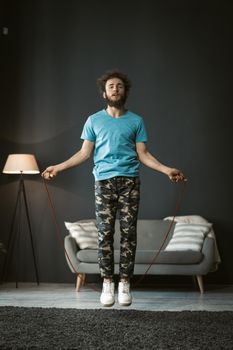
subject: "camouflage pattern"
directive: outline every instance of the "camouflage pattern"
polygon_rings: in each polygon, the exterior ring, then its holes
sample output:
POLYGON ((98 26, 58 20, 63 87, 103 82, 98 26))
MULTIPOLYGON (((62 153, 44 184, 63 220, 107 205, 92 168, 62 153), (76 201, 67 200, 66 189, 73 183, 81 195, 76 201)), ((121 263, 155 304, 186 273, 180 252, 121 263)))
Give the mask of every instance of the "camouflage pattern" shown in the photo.
POLYGON ((140 181, 139 177, 130 177, 118 176, 112 178, 95 182, 95 195, 96 217, 96 222, 98 230, 98 241, 99 245, 98 258, 101 276, 104 277, 112 277, 114 273, 114 260, 113 237, 115 229, 115 224, 116 214, 119 213, 119 218, 121 234, 120 249, 120 260, 119 271, 121 277, 132 277, 133 273, 136 249, 137 235, 136 231, 138 210, 140 198, 140 181))

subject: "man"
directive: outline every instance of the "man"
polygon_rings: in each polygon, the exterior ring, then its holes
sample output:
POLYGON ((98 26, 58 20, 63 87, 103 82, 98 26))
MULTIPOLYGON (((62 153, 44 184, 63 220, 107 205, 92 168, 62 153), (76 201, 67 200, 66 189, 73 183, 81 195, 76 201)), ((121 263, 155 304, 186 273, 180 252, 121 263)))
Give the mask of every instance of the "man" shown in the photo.
POLYGON ((153 169, 165 174, 174 182, 185 180, 184 176, 179 170, 164 165, 149 153, 146 146, 147 136, 143 119, 125 108, 125 104, 131 85, 127 76, 119 71, 109 71, 97 80, 101 93, 107 104, 107 108, 100 111, 90 116, 85 123, 81 137, 84 141, 80 150, 70 158, 62 163, 47 168, 41 175, 46 179, 51 179, 61 171, 80 164, 88 159, 94 150, 94 167, 93 172, 95 179, 95 193, 96 221, 98 232, 98 259, 101 275, 103 279, 103 286, 100 301, 105 306, 112 306, 115 301, 114 291, 115 287, 113 279, 114 273, 114 261, 113 238, 116 215, 118 211, 121 231, 121 241, 119 271, 120 277, 118 289, 118 301, 120 305, 130 305, 132 301, 132 296, 130 292, 130 279, 133 275, 134 264, 136 249, 136 230, 140 191, 139 166, 140 162, 153 169))

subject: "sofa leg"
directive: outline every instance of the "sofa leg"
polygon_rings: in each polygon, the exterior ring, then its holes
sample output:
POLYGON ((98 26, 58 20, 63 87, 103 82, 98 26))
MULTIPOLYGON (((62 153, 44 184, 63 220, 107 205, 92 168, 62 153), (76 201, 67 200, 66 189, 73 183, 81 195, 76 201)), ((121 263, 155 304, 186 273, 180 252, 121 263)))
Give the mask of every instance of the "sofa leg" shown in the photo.
POLYGON ((201 275, 198 275, 196 276, 198 284, 201 294, 205 293, 204 292, 204 290, 203 277, 201 275))
POLYGON ((79 292, 81 285, 85 284, 84 283, 85 274, 79 273, 78 275, 77 273, 76 287, 76 291, 79 292))
POLYGON ((82 280, 82 285, 84 285, 85 284, 86 274, 83 273, 82 280))

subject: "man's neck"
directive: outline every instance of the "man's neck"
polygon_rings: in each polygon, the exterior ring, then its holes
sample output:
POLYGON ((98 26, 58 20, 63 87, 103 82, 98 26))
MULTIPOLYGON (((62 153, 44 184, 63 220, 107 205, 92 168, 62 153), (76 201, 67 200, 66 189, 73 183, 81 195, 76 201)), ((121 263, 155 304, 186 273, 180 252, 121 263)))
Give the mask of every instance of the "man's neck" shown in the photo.
POLYGON ((125 114, 126 110, 124 106, 121 108, 112 107, 108 105, 106 110, 109 115, 110 115, 114 118, 119 118, 123 115, 125 114))

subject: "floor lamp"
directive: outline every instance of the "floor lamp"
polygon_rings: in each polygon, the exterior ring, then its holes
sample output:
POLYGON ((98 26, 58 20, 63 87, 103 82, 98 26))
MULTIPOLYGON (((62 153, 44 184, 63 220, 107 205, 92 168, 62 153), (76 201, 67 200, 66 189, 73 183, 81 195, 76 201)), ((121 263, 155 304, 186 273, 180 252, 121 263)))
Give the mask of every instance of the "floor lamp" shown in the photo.
MULTIPOLYGON (((36 174, 40 173, 36 160, 34 155, 30 154, 10 154, 8 157, 3 170, 3 173, 8 174, 20 174, 20 178, 18 188, 18 192, 17 196, 14 210, 11 225, 10 232, 7 245, 7 252, 6 254, 2 272, 2 282, 7 281, 8 269, 9 265, 14 249, 14 245, 18 238, 20 240, 22 213, 22 204, 24 204, 29 234, 31 247, 33 256, 33 260, 36 278, 37 283, 39 286, 39 278, 34 248, 32 232, 27 201, 25 186, 24 181, 24 174, 36 174)), ((16 263, 16 288, 18 288, 18 264, 17 258, 16 263)), ((17 251, 18 257, 20 253, 17 251)))

